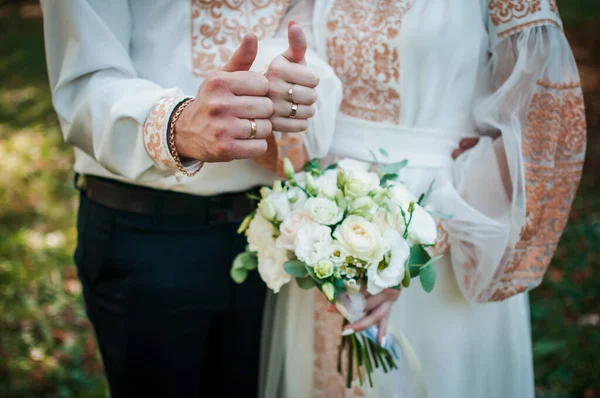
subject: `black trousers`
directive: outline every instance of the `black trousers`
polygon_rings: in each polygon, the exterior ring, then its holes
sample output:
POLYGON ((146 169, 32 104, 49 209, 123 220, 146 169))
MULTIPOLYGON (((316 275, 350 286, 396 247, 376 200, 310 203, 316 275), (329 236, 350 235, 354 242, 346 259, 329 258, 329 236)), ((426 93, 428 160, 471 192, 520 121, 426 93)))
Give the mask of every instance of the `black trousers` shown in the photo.
POLYGON ((131 213, 107 208, 92 201, 81 194, 78 222, 78 243, 75 258, 83 288, 87 312, 95 330, 113 398, 152 397, 206 397, 214 389, 220 397, 257 397, 259 349, 263 304, 266 290, 257 273, 252 273, 244 284, 238 285, 230 280, 229 271, 234 256, 245 249, 245 238, 236 233, 237 223, 207 225, 192 217, 161 217, 131 213))

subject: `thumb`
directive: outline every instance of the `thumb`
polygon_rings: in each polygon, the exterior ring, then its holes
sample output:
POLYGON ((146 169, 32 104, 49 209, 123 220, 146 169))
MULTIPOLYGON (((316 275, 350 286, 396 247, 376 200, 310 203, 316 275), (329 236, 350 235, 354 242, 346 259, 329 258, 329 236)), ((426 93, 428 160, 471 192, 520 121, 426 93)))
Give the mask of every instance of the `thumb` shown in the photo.
POLYGON ((251 67, 256 57, 258 49, 258 38, 252 33, 247 33, 244 37, 242 42, 237 50, 229 60, 222 68, 222 70, 227 72, 244 71, 248 71, 251 67))
POLYGON ((307 48, 307 40, 302 28, 298 25, 292 22, 288 26, 288 37, 289 47, 282 55, 291 62, 298 63, 303 62, 307 48))

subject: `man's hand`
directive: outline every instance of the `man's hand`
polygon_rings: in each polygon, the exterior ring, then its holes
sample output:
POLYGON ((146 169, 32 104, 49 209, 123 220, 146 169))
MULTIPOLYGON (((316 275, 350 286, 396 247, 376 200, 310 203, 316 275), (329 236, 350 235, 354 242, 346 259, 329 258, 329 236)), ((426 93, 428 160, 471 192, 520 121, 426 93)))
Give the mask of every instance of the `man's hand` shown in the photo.
POLYGON ((319 76, 305 65, 304 59, 307 48, 307 40, 301 27, 292 22, 288 26, 288 35, 289 47, 284 53, 274 59, 267 70, 266 76, 270 82, 268 97, 272 100, 274 107, 274 112, 270 120, 275 131, 293 133, 305 131, 308 126, 308 121, 315 113, 315 103, 317 99, 317 93, 315 89, 319 82, 319 76), (292 111, 293 106, 297 108, 294 118, 292 111))
POLYGON ((455 159, 463 153, 477 145, 480 139, 476 138, 465 138, 460 141, 460 146, 452 152, 452 158, 455 159))
POLYGON ((377 339, 378 343, 383 344, 383 338, 386 337, 388 325, 393 303, 397 300, 400 295, 400 290, 392 289, 385 289, 380 293, 375 295, 371 295, 365 292, 367 303, 365 310, 367 315, 358 321, 347 325, 343 330, 347 333, 351 333, 363 331, 373 325, 377 324, 378 328, 378 332, 377 339))
POLYGON ((262 155, 267 149, 266 139, 272 132, 272 126, 269 119, 273 113, 273 103, 267 96, 269 89, 269 81, 262 74, 249 71, 256 57, 258 46, 258 40, 254 34, 247 34, 237 51, 222 69, 207 76, 200 87, 195 100, 183 111, 175 126, 175 142, 178 153, 181 158, 195 159, 208 162, 226 162, 230 160, 256 157, 262 155), (254 119, 256 126, 256 136, 251 140, 252 126, 250 119, 254 119))

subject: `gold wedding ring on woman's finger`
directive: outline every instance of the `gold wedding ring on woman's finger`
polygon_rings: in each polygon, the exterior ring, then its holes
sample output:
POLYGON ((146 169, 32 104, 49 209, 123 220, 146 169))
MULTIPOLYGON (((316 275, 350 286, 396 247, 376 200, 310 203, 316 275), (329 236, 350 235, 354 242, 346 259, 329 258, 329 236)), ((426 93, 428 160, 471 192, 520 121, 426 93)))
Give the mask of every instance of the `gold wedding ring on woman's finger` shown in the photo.
POLYGON ((289 102, 294 103, 293 98, 294 88, 295 84, 293 83, 292 83, 289 88, 288 91, 288 96, 289 102))
POLYGON ((296 118, 296 116, 298 109, 298 104, 294 103, 292 103, 291 110, 289 117, 289 118, 294 119, 296 118))
POLYGON ((248 139, 255 139, 257 134, 257 129, 258 131, 257 125, 254 119, 248 119, 250 123, 251 129, 251 133, 248 139))

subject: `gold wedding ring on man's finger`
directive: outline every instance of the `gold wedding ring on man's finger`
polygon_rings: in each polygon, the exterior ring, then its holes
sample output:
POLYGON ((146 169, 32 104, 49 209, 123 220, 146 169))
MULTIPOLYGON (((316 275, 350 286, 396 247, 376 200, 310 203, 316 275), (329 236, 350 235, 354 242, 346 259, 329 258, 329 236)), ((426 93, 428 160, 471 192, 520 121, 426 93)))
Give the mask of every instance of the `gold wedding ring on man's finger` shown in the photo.
POLYGON ((248 139, 255 139, 257 134, 257 125, 254 119, 248 119, 250 123, 251 129, 251 133, 248 139))
POLYGON ((298 104, 294 103, 292 103, 291 111, 289 117, 289 118, 294 119, 295 119, 298 109, 298 104))

